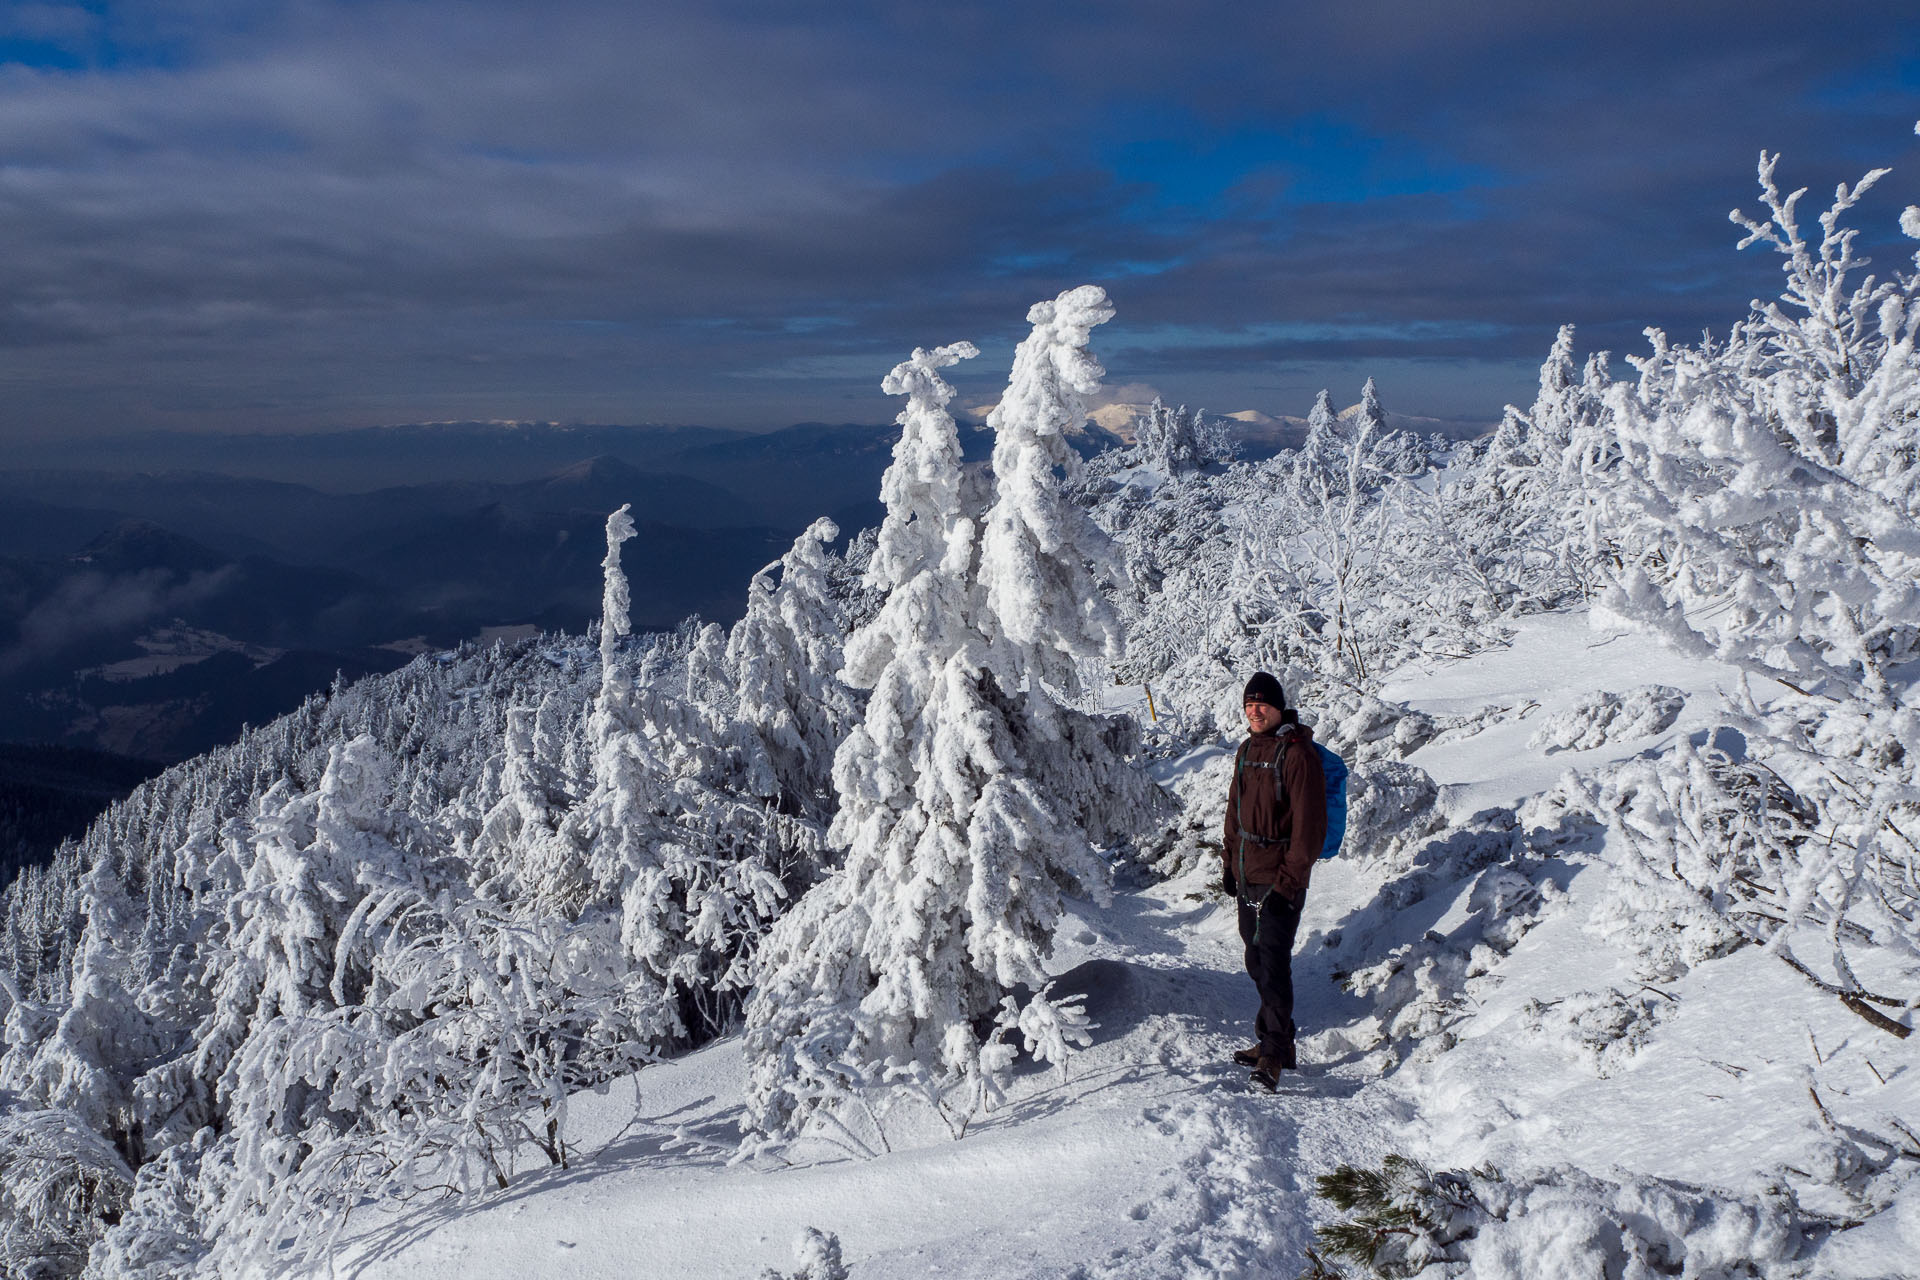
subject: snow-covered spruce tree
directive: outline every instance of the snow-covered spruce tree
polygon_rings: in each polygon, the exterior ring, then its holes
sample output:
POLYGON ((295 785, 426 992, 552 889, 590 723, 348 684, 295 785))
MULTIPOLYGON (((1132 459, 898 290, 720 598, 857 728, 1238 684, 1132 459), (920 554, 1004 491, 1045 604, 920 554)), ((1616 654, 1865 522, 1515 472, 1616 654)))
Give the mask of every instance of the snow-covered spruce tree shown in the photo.
POLYGON ((771 931, 758 956, 758 979, 747 1006, 748 1124, 761 1135, 799 1134, 817 1115, 827 1124, 841 1124, 836 1112, 857 1090, 881 1082, 889 1057, 907 1062, 929 1049, 941 1053, 946 1023, 957 1026, 965 1017, 953 962, 916 1010, 893 1010, 876 997, 887 931, 902 913, 902 882, 917 871, 953 876, 948 850, 916 848, 928 832, 965 847, 928 807, 946 799, 921 779, 931 769, 928 713, 943 666, 968 641, 972 531, 960 514, 960 445, 947 405, 955 392, 938 371, 978 353, 971 343, 959 343, 915 353, 887 376, 883 389, 909 398, 899 420, 903 430, 880 490, 888 511, 868 568, 868 582, 886 594, 878 616, 849 638, 843 677, 853 687, 871 689, 864 722, 854 728, 836 755, 835 782, 842 799, 831 837, 847 850, 841 870, 809 893, 771 931), (917 1021, 933 1032, 932 1046, 911 1044, 917 1021))
POLYGON ((1080 462, 1067 437, 1085 421, 1086 399, 1098 390, 1103 371, 1088 348, 1091 330, 1114 315, 1104 292, 1096 286, 1082 286, 1030 309, 1031 334, 1017 348, 1008 387, 987 421, 996 434, 993 461, 996 500, 985 516, 977 580, 984 593, 983 629, 996 644, 996 671, 1011 688, 1026 680, 1040 681, 1066 699, 1081 694, 1080 660, 1118 655, 1120 623, 1094 572, 1102 569, 1110 580, 1119 573, 1110 542, 1083 507, 1069 500, 1062 488, 1077 476, 1080 462))
POLYGON ((1306 433, 1299 448, 1293 451, 1289 457, 1290 467, 1300 483, 1305 483, 1308 475, 1322 478, 1322 482, 1331 486, 1345 470, 1349 433, 1333 408, 1329 390, 1322 388, 1308 414, 1306 433))
POLYGON ((1209 422, 1202 411, 1189 411, 1185 405, 1170 409, 1157 396, 1138 423, 1135 455, 1143 465, 1170 477, 1192 473, 1211 463, 1226 461, 1230 458, 1233 446, 1224 429, 1216 422, 1209 422))
POLYGON ((839 680, 844 619, 830 589, 830 545, 839 535, 838 526, 824 517, 802 532, 784 558, 755 575, 750 586, 746 613, 729 635, 726 656, 737 700, 736 717, 763 742, 783 810, 823 820, 832 813, 832 755, 859 713, 855 694, 839 680))
POLYGON ((970 343, 917 351, 883 382, 888 393, 908 396, 901 439, 881 488, 888 509, 868 575, 889 593, 878 617, 848 639, 845 680, 871 692, 863 721, 839 748, 834 775, 841 802, 830 836, 846 852, 843 869, 810 893, 769 935, 748 1013, 749 1125, 759 1136, 793 1138, 814 1127, 865 1148, 844 1112, 870 1087, 898 1082, 939 1104, 945 1089, 990 1098, 1013 1050, 999 1040, 1017 1025, 1032 1049, 1055 1056, 1084 1034, 1076 1014, 1034 995, 1022 1011, 1007 996, 1019 984, 1038 988, 1064 888, 1104 893, 1105 871, 1089 843, 1113 838, 1148 790, 1116 754, 1118 728, 1055 705, 1047 690, 1078 691, 1077 660, 1102 650, 1115 626, 1104 605, 1060 593, 1098 591, 1081 559, 1097 542, 1083 516, 1060 509, 1059 482, 1072 463, 1060 434, 1077 423, 1099 372, 1085 348, 1088 329, 1110 315, 1102 292, 1084 287, 1032 308, 1033 333, 1018 350, 1010 391, 995 414, 997 499, 982 538, 962 511, 958 439, 946 406, 954 392, 938 371, 977 353, 970 343), (975 1024, 1000 1010, 999 1021, 983 1042, 975 1024))

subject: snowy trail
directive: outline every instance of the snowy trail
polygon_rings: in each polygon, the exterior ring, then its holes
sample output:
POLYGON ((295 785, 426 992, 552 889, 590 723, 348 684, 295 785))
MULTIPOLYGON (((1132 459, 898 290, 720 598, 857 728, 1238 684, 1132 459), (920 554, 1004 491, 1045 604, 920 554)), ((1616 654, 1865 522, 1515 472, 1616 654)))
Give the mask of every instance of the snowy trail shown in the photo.
MULTIPOLYGON (((1024 1069, 1004 1106, 956 1142, 907 1117, 892 1135, 895 1149, 870 1160, 835 1158, 771 1171, 727 1164, 738 1129, 741 1065, 737 1041, 727 1040, 637 1076, 644 1126, 633 1127, 633 1082, 579 1098, 570 1125, 583 1153, 570 1170, 528 1173, 509 1191, 468 1207, 428 1205, 371 1229, 341 1254, 337 1275, 377 1278, 489 1280, 493 1277, 739 1277, 791 1266, 790 1243, 808 1226, 836 1233, 858 1280, 915 1276, 1078 1276, 1086 1279, 1287 1274, 1300 1265, 1316 1219, 1312 1177, 1345 1160, 1379 1159, 1387 1121, 1350 1068, 1286 1081, 1275 1096, 1254 1090, 1228 1056, 1245 1042, 1254 1002, 1230 913, 1183 881, 1117 895, 1110 911, 1084 906, 1065 925, 1057 958, 1062 990, 1080 989, 1099 1028, 1096 1043, 1073 1060, 1065 1083, 1053 1071, 1024 1069)), ((1329 1015, 1330 983, 1302 981, 1302 1025, 1329 1015)))

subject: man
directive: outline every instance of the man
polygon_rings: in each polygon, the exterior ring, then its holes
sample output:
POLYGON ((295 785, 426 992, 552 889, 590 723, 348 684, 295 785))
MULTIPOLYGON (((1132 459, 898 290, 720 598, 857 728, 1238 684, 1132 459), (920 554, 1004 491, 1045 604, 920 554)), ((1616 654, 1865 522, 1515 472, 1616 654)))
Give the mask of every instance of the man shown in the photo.
POLYGON ((1234 1054, 1235 1061, 1253 1068, 1253 1081, 1270 1091, 1277 1087, 1280 1071, 1296 1069, 1291 953, 1311 873, 1326 838, 1325 780, 1310 730, 1288 709, 1279 681, 1269 673, 1257 672, 1244 687, 1243 704, 1250 735, 1238 750, 1228 797, 1223 846, 1224 886, 1236 899, 1247 968, 1259 995, 1260 1005, 1255 1024, 1257 1043, 1234 1054))

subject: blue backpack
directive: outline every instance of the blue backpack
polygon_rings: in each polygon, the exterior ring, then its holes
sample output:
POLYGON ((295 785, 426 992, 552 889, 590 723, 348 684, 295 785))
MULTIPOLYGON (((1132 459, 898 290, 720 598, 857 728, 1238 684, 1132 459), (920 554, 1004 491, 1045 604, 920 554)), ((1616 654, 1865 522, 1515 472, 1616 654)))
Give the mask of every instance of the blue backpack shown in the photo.
POLYGON ((1347 826, 1347 805, 1346 786, 1349 770, 1342 757, 1315 741, 1315 748, 1321 761, 1325 782, 1327 818, 1326 838, 1320 854, 1321 859, 1333 858, 1338 852, 1347 826))
MULTIPOLYGON (((1347 824, 1347 802, 1346 787, 1349 771, 1344 759, 1317 741, 1313 743, 1323 770, 1326 805, 1326 836, 1319 855, 1320 859, 1330 859, 1339 852, 1347 824)), ((1235 756, 1236 772, 1243 767, 1245 747, 1244 743, 1235 756)))

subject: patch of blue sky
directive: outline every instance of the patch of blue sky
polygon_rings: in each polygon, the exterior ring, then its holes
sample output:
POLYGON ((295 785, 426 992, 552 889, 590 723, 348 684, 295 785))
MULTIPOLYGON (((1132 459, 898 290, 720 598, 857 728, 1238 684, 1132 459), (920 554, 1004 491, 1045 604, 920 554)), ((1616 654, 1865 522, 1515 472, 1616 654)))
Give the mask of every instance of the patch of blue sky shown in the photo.
POLYGON ((985 266, 985 274, 1000 278, 1008 278, 1076 272, 1108 281, 1156 276, 1178 267, 1189 260, 1185 254, 1170 254, 1162 259, 1126 258, 1103 259, 1077 247, 1042 250, 1027 250, 1005 253, 990 258, 985 266))
POLYGON ((182 67, 189 62, 189 44, 207 33, 205 23, 191 25, 174 22, 136 0, 131 3, 90 0, 86 3, 7 4, 0 0, 0 67, 16 66, 46 71, 92 74, 182 67))
MULTIPOLYGON (((1903 112, 1909 119, 1920 118, 1920 107, 1913 104, 1914 95, 1920 92, 1920 55, 1910 46, 1904 49, 1888 48, 1863 66, 1854 66, 1827 76, 1812 87, 1810 97, 1819 105, 1841 109, 1876 109, 1885 104, 1903 112)), ((1915 36, 1920 38, 1920 17, 1912 20, 1915 36)))
POLYGON ((1300 117, 1280 127, 1241 126, 1212 132, 1196 124, 1180 130, 1161 130, 1113 144, 1106 158, 1119 180, 1155 192, 1154 207, 1220 209, 1252 200, 1274 206, 1361 202, 1387 197, 1411 195, 1448 195, 1509 181, 1507 175, 1440 155, 1410 140, 1371 134, 1329 116, 1300 117))
POLYGON ((37 70, 76 71, 88 67, 88 60, 77 52, 63 44, 49 41, 12 37, 0 37, 0 67, 23 67, 37 70))
POLYGON ((986 263, 989 274, 1000 276, 1017 276, 1061 270, 1073 264, 1077 255, 1073 250, 1062 248, 1023 250, 995 255, 986 263))

